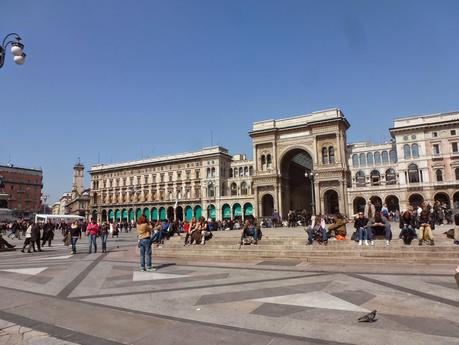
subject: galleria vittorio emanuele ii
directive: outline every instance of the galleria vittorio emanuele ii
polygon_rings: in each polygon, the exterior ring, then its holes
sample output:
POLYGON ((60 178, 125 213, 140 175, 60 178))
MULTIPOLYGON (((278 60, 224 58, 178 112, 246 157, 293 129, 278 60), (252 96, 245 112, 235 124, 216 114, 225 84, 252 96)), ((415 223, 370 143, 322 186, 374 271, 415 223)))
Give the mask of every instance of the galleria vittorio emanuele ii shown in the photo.
POLYGON ((142 214, 153 220, 175 219, 184 220, 202 216, 218 220, 253 217, 270 217, 276 211, 284 220, 290 210, 329 215, 340 213, 349 217, 362 210, 369 200, 380 210, 385 203, 389 211, 394 212, 405 209, 410 205, 417 206, 426 201, 432 204, 437 201, 449 208, 459 205, 459 112, 424 115, 395 118, 390 133, 390 141, 382 143, 360 142, 348 143, 346 133, 351 124, 340 109, 329 109, 304 115, 255 122, 249 134, 252 139, 253 160, 243 153, 231 154, 223 146, 207 147, 197 151, 112 164, 98 164, 90 168, 91 182, 90 210, 100 220, 135 220, 142 214))

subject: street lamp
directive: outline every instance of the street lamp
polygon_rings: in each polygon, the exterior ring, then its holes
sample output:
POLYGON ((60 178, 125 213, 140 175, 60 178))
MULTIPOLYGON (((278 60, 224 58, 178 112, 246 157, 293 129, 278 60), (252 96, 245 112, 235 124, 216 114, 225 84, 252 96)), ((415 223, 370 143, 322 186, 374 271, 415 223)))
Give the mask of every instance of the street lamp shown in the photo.
POLYGON ((46 212, 46 202, 49 196, 50 195, 42 195, 43 207, 43 214, 47 213, 46 212))
POLYGON ((25 63, 26 54, 23 52, 24 46, 21 42, 21 37, 16 33, 11 33, 6 35, 2 42, 2 44, 0 47, 0 68, 3 67, 5 60, 7 47, 11 44, 11 52, 14 57, 13 59, 16 64, 21 65, 25 63), (9 38, 14 37, 14 40, 9 38))
POLYGON ((314 178, 318 176, 313 170, 310 170, 305 172, 305 177, 310 181, 312 194, 312 202, 311 200, 312 214, 316 216, 315 199, 314 179, 314 178))

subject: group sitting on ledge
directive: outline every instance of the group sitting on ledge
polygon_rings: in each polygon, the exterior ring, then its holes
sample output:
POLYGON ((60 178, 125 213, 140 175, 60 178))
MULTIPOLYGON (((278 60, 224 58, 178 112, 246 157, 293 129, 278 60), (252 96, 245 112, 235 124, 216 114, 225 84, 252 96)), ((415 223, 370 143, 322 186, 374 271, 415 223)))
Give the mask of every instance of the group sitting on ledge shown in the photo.
POLYGON ((186 232, 184 245, 188 245, 199 244, 204 245, 206 241, 212 238, 212 231, 210 223, 206 221, 204 217, 200 217, 197 222, 193 216, 191 223, 185 223, 182 231, 186 232))

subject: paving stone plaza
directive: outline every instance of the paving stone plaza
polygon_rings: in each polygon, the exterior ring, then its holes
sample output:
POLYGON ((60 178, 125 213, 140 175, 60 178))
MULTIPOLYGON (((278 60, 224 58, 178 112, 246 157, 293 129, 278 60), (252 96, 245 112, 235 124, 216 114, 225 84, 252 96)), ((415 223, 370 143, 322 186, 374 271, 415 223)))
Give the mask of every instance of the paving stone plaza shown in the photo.
MULTIPOLYGON (((135 231, 109 240, 107 253, 87 254, 86 239, 80 240, 77 255, 71 256, 58 235, 52 246, 41 253, 23 254, 19 250, 0 253, 0 344, 257 344, 385 344, 459 344, 459 292, 453 273, 456 266, 451 259, 432 264, 399 258, 394 262, 362 257, 360 261, 317 261, 305 259, 280 259, 244 256, 252 246, 241 248, 239 256, 233 256, 232 260, 214 260, 204 257, 186 257, 186 250, 212 250, 207 246, 182 247, 182 254, 174 258, 161 257, 161 251, 183 240, 175 236, 160 249, 153 248, 155 272, 139 271, 135 231), (358 323, 358 317, 377 309, 376 323, 358 323)), ((262 243, 275 234, 293 231, 298 240, 305 241, 304 229, 284 229, 266 229, 262 243)), ((210 243, 225 239, 237 241, 238 231, 216 232, 210 243)), ((381 241, 377 241, 376 246, 358 249, 369 253, 384 249, 381 241)), ((320 251, 319 246, 313 246, 312 251, 320 251)), ((15 244, 19 247, 23 242, 15 240, 15 244)), ((400 250, 394 243, 392 250, 400 250)))

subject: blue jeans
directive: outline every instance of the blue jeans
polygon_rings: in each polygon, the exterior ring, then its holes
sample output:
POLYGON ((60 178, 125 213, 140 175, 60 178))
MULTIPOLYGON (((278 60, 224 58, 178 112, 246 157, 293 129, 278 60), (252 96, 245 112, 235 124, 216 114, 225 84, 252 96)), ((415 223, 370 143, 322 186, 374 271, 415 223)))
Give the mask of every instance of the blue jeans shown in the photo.
POLYGON ((105 252, 106 252, 107 242, 108 237, 108 233, 106 233, 99 236, 101 237, 102 247, 102 251, 105 252))
POLYGON ((78 237, 74 236, 71 237, 72 252, 75 254, 76 252, 76 244, 78 240, 78 237))
POLYGON ((159 231, 155 233, 154 234, 152 237, 152 243, 161 243, 162 237, 162 231, 159 231))
MULTIPOLYGON (((311 245, 313 243, 314 237, 314 228, 312 227, 308 227, 307 231, 308 235, 308 241, 311 245)), ((325 242, 327 241, 327 235, 326 230, 325 228, 321 228, 322 237, 322 241, 325 242)))
POLYGON ((97 236, 94 234, 93 236, 92 234, 88 236, 89 252, 90 254, 92 251, 92 246, 94 246, 94 251, 96 254, 97 250, 97 244, 96 240, 97 236))
POLYGON ((140 240, 140 241, 139 247, 140 245, 140 264, 142 269, 145 269, 145 257, 146 259, 146 264, 147 268, 151 268, 152 266, 152 251, 151 247, 152 243, 150 238, 140 240))
POLYGON ((363 227, 362 227, 358 229, 358 235, 359 241, 366 240, 368 240, 368 233, 367 228, 363 227))
POLYGON ((258 237, 257 230, 258 229, 247 229, 242 233, 240 241, 242 242, 246 236, 252 236, 254 241, 256 241, 258 240, 257 235, 258 237))

